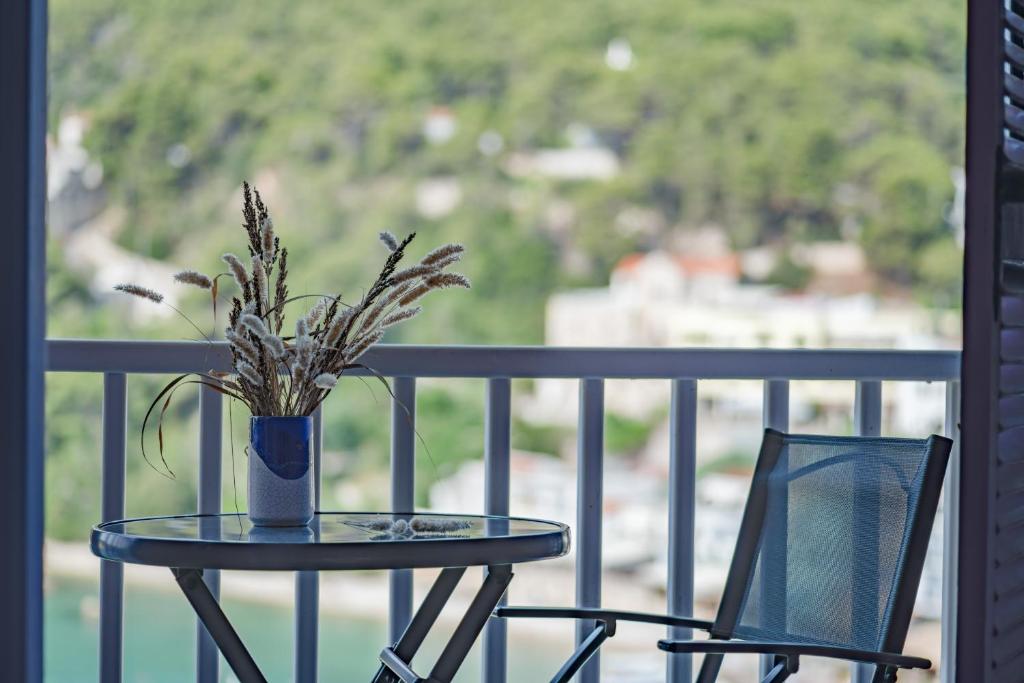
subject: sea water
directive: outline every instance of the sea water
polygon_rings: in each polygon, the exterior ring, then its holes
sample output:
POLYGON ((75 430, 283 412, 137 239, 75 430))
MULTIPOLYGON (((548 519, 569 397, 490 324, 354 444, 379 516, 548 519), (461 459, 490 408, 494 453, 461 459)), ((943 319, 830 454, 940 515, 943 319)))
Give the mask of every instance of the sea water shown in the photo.
MULTIPOLYGON (((195 680, 196 619, 182 594, 127 584, 125 594, 124 617, 124 683, 180 683, 195 680)), ((48 581, 45 605, 45 680, 49 683, 95 683, 98 679, 98 591, 95 583, 53 577, 48 581)), ((342 683, 366 683, 378 667, 377 654, 387 641, 385 624, 381 621, 324 614, 320 619, 319 656, 320 680, 342 683)), ((293 676, 293 618, 291 609, 267 604, 227 599, 223 608, 269 681, 291 681, 293 676)), ((536 640, 521 644, 528 657, 514 657, 516 642, 510 642, 509 681, 546 681, 558 668, 568 649, 538 646, 536 640)), ((470 683, 480 680, 479 645, 470 655, 455 681, 470 683)), ((427 670, 443 645, 440 638, 430 638, 415 663, 427 670)), ((220 681, 236 681, 222 659, 220 681)))

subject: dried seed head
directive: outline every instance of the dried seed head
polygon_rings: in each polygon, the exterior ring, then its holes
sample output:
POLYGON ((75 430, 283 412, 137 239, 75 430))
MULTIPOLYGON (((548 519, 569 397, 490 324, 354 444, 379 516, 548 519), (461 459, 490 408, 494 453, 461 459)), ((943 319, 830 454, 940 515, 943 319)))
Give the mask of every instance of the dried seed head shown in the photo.
POLYGON ((417 517, 410 521, 410 528, 416 532, 447 532, 468 529, 473 525, 466 520, 456 519, 426 519, 417 517))
POLYGON ((454 287, 471 288, 471 283, 464 275, 457 273, 441 273, 427 278, 427 283, 434 289, 442 289, 454 287))
POLYGON ((255 296, 256 300, 265 304, 268 302, 268 288, 266 274, 259 255, 252 256, 253 282, 255 286, 255 296))
POLYGON ((155 303, 162 303, 164 299, 163 295, 151 289, 134 284, 128 283, 114 285, 114 290, 138 297, 147 299, 155 303))
POLYGON ((359 328, 360 333, 367 331, 373 327, 385 310, 390 304, 389 298, 385 297, 380 300, 368 311, 366 315, 360 323, 359 328))
POLYGON ((390 281, 393 285, 436 273, 440 270, 434 265, 426 265, 420 264, 403 270, 396 273, 391 277, 390 281))
POLYGON ((247 285, 249 281, 249 277, 244 266, 236 255, 229 253, 222 254, 222 259, 230 268, 232 275, 240 289, 244 289, 247 285))
POLYGON ((321 319, 329 304, 329 299, 324 297, 307 313, 304 319, 307 329, 313 329, 321 319))
POLYGON ((433 288, 428 282, 422 282, 409 290, 402 296, 398 300, 399 305, 404 307, 416 301, 433 288))
POLYGON ((461 253, 455 253, 437 260, 430 264, 428 264, 436 270, 440 271, 460 261, 461 259, 461 253))
POLYGON ((244 360, 238 362, 236 365, 236 369, 239 375, 252 384, 258 387, 263 386, 264 382, 263 379, 253 366, 244 360))
POLYGON ((377 328, 359 338, 345 354, 345 360, 347 364, 353 362, 369 349, 373 345, 380 341, 384 334, 384 329, 377 328))
POLYGON ((388 231, 383 231, 379 233, 379 238, 383 244, 387 247, 389 251, 393 252, 397 250, 399 245, 394 235, 388 231))
POLYGON ((239 334, 234 330, 229 328, 225 333, 225 337, 233 348, 241 355, 251 362, 257 362, 259 355, 256 346, 243 334, 239 334))
POLYGON ((436 265, 443 260, 453 257, 457 261, 465 251, 464 245, 454 243, 450 243, 434 249, 430 252, 421 260, 421 264, 426 265, 436 265))
POLYGON ((397 311, 384 318, 380 326, 385 329, 414 317, 422 311, 422 306, 397 311))
POLYGON ((286 348, 280 337, 272 334, 268 334, 262 337, 261 336, 261 341, 268 350, 273 358, 280 360, 285 358, 287 354, 286 348))
POLYGON ((240 324, 251 331, 262 340, 265 337, 269 335, 269 331, 262 319, 251 313, 246 313, 239 317, 240 324))
POLYGON ((306 370, 301 364, 300 360, 297 358, 292 361, 291 367, 292 373, 292 386, 300 386, 304 383, 306 375, 306 370))
POLYGON ((264 262, 268 264, 272 263, 276 254, 273 222, 269 215, 262 221, 260 236, 264 262))
POLYGON ((335 388, 338 379, 335 375, 328 373, 323 373, 314 378, 314 385, 319 388, 329 390, 335 388))
POLYGON ((332 348, 336 346, 345 330, 349 322, 355 313, 356 308, 349 308, 336 317, 329 330, 324 342, 325 346, 332 348))
POLYGON ((174 274, 174 280, 181 283, 191 285, 209 290, 213 285, 212 280, 207 276, 193 270, 184 270, 174 274))

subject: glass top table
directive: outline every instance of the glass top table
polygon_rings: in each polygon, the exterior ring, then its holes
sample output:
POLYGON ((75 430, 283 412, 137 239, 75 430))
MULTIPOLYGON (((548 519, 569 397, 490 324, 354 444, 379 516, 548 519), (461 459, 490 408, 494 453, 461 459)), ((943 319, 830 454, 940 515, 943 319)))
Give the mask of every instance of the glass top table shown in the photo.
POLYGON ((129 563, 184 568, 263 570, 336 570, 416 568, 512 564, 562 556, 569 550, 569 530, 565 524, 523 518, 467 515, 366 513, 322 513, 318 513, 307 527, 254 527, 244 514, 190 515, 122 520, 99 524, 92 532, 91 544, 94 554, 105 559, 129 563))
POLYGON ((438 683, 451 681, 513 578, 512 565, 564 556, 570 548, 569 527, 558 522, 499 516, 356 512, 319 512, 307 527, 254 527, 244 514, 188 515, 127 519, 98 524, 91 532, 92 553, 107 561, 168 567, 197 614, 241 683, 260 683, 266 681, 204 581, 203 570, 286 570, 302 571, 435 568, 442 569, 399 641, 380 651, 381 665, 372 683, 427 680, 438 683), (488 567, 482 584, 427 678, 420 678, 409 665, 469 566, 488 567))

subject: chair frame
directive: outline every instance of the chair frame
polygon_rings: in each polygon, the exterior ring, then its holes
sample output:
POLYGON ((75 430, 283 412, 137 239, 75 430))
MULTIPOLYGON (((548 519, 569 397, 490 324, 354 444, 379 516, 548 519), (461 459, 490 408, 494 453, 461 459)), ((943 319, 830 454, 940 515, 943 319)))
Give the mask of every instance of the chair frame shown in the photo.
MULTIPOLYGON (((616 634, 618 621, 656 624, 702 630, 713 636, 708 640, 658 640, 658 649, 671 653, 702 653, 706 656, 696 683, 712 683, 716 680, 724 654, 751 653, 773 655, 772 667, 760 683, 780 683, 798 671, 800 656, 822 657, 876 665, 872 683, 895 683, 898 669, 932 668, 928 659, 902 654, 922 571, 948 459, 953 443, 950 439, 935 435, 927 438, 923 480, 914 518, 909 522, 902 567, 890 598, 890 619, 882 633, 882 650, 876 651, 820 644, 734 639, 735 628, 741 612, 747 585, 752 578, 762 538, 768 499, 767 475, 775 468, 788 434, 766 428, 719 610, 714 621, 677 616, 596 608, 498 607, 493 614, 500 618, 550 618, 592 620, 595 626, 552 679, 552 683, 568 683, 605 641, 616 634)), ((901 441, 897 439, 879 437, 847 437, 852 441, 901 441)))

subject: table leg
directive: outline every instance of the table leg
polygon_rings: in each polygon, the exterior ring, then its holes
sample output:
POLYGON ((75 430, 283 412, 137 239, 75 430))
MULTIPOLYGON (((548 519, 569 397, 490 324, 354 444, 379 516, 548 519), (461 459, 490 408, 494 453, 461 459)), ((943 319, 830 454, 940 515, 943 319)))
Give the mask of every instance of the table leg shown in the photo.
POLYGON ((430 680, 442 683, 450 683, 496 607, 505 593, 513 575, 509 565, 488 567, 487 576, 431 672, 430 680))
POLYGON ((171 570, 189 602, 241 683, 267 683, 265 679, 203 580, 201 570, 172 568, 171 570))
POLYGON ((450 683, 508 587, 513 575, 510 565, 489 566, 487 576, 434 666, 428 679, 420 679, 408 665, 451 595, 465 568, 447 569, 443 570, 401 639, 393 648, 386 648, 381 655, 382 665, 372 683, 415 683, 419 681, 426 683, 450 683))
MULTIPOLYGON (((411 661, 465 572, 465 567, 443 569, 399 640, 389 651, 399 660, 407 663, 411 661)), ((374 678, 372 683, 396 683, 401 679, 386 664, 382 664, 374 678)))

